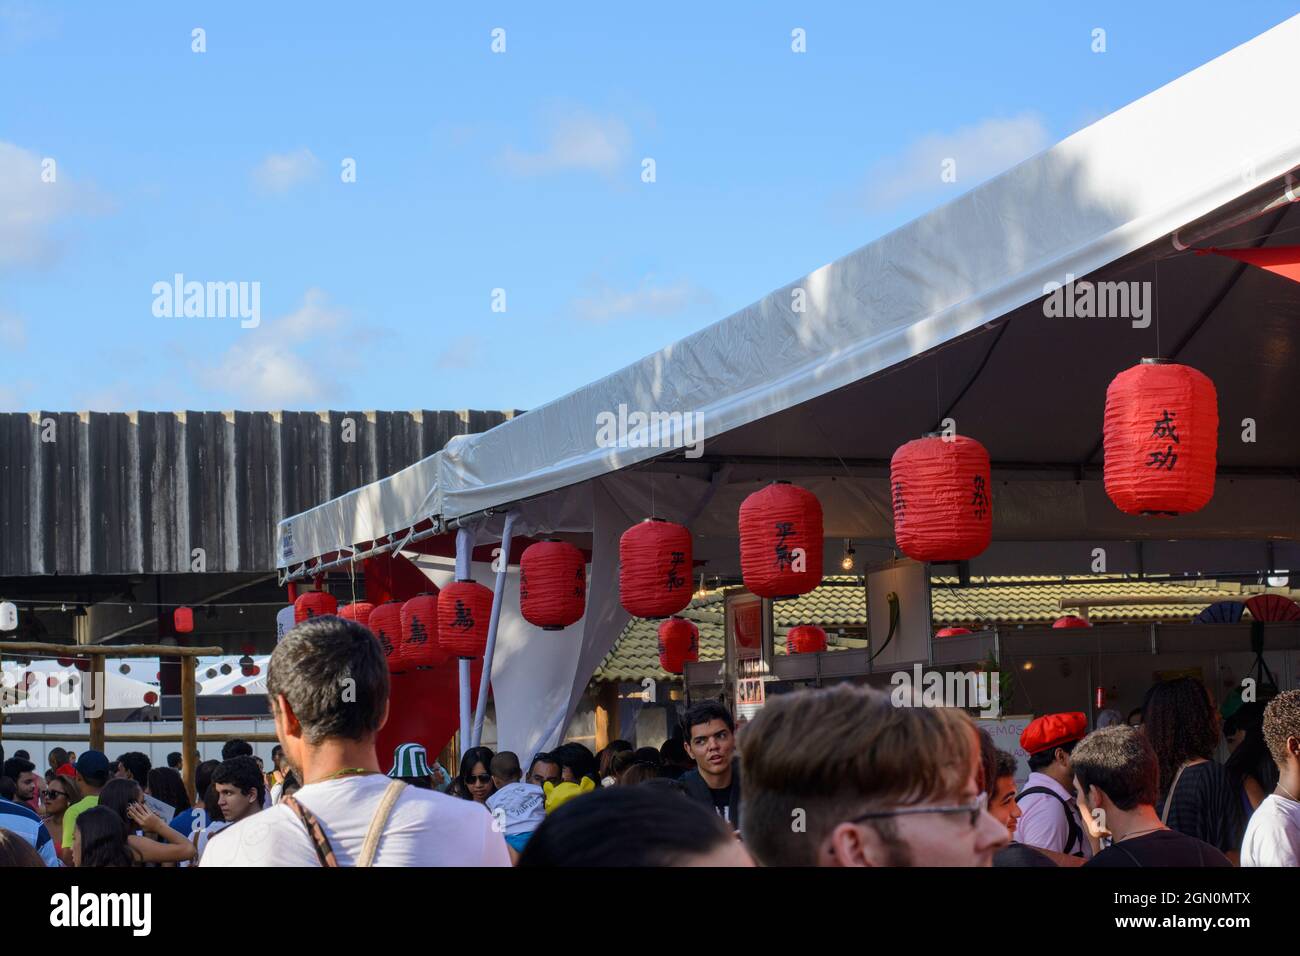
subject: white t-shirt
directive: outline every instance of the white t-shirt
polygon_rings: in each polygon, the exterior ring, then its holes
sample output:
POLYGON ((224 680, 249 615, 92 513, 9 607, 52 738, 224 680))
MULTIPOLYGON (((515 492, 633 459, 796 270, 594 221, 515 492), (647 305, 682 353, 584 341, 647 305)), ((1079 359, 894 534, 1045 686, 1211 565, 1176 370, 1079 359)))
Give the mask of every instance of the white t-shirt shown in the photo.
POLYGON ((1274 794, 1266 797, 1251 817, 1244 837, 1241 854, 1241 867, 1300 867, 1300 803, 1282 796, 1274 794))
POLYGON ((1030 794, 1017 802, 1023 814, 1017 822, 1014 840, 1025 845, 1064 853, 1069 839, 1069 822, 1066 816, 1067 810, 1079 828, 1079 839, 1070 850, 1072 854, 1081 851, 1086 859, 1092 856, 1091 845, 1081 819, 1074 796, 1051 776, 1040 772, 1031 772, 1022 791, 1035 787, 1046 787, 1066 802, 1066 808, 1052 795, 1042 793, 1030 794))
MULTIPOLYGON (((391 812, 373 862, 377 866, 510 866, 510 859, 502 834, 494 830, 492 816, 480 804, 409 786, 402 790, 391 812)), ((319 866, 319 858, 304 824, 286 804, 281 803, 237 823, 208 846, 200 861, 200 867, 237 866, 319 866)), ((294 797, 317 817, 341 866, 353 866, 390 778, 381 774, 331 779, 302 787, 294 797)))
POLYGON ((542 788, 536 785, 517 782, 506 785, 487 798, 486 805, 492 815, 501 819, 498 828, 507 836, 516 836, 535 831, 545 819, 545 796, 542 788))

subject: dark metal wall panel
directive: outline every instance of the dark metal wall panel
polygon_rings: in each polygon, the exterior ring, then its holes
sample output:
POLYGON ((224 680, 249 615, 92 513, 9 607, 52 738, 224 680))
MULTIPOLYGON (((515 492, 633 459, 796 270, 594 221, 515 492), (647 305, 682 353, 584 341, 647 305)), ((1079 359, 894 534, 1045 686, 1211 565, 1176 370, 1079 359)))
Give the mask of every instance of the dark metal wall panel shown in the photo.
POLYGON ((272 572, 277 521, 404 468, 442 448, 452 436, 492 428, 517 412, 427 411, 406 412, 273 412, 3 413, 0 422, 0 576, 67 574, 160 574, 192 571, 192 548, 203 547, 207 572, 272 572), (345 440, 345 420, 352 419, 353 441, 345 440))

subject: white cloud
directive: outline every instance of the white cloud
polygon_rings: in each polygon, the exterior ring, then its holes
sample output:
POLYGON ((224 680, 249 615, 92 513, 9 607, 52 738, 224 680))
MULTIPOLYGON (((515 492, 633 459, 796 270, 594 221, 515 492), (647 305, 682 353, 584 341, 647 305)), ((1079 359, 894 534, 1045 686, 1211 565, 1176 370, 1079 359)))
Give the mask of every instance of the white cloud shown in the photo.
POLYGON ((578 318, 586 322, 601 323, 628 316, 645 315, 671 315, 680 313, 692 306, 708 306, 714 303, 713 294, 682 279, 670 284, 657 284, 653 276, 645 276, 634 288, 620 289, 597 277, 590 281, 591 293, 572 299, 571 307, 578 318))
POLYGON ((35 42, 57 35, 61 25, 60 16, 55 12, 32 3, 11 0, 0 4, 0 53, 12 52, 35 42))
POLYGON ((26 324, 22 317, 10 312, 0 309, 0 349, 11 352, 25 349, 27 342, 26 324))
POLYGON ((947 133, 933 133, 919 139, 901 153, 878 162, 869 171, 863 192, 866 205, 873 210, 885 208, 917 195, 934 192, 944 188, 963 192, 968 188, 1019 163, 1049 145, 1049 135, 1040 117, 1030 114, 1008 119, 991 119, 947 133), (956 182, 946 184, 941 178, 945 164, 949 159, 955 164, 956 182))
POLYGON ((532 176, 569 171, 589 171, 612 177, 628 162, 631 144, 631 135, 625 123, 616 117, 599 117, 581 110, 566 115, 553 117, 547 123, 546 146, 539 151, 529 152, 507 147, 500 158, 501 165, 508 171, 518 176, 532 176))
POLYGON ((60 246, 54 234, 57 223, 72 216, 106 211, 108 204, 89 186, 69 182, 56 157, 44 157, 11 143, 0 141, 0 266, 47 266, 57 258, 60 246), (48 158, 54 160, 51 169, 54 181, 45 182, 43 161, 48 158))
POLYGON ((270 154, 254 168, 252 175, 255 184, 261 191, 269 193, 283 193, 308 180, 316 174, 320 164, 310 149, 304 147, 289 153, 270 154))
POLYGON ((481 337, 473 335, 463 335, 452 340, 442 347, 435 367, 442 369, 468 369, 477 365, 482 353, 484 341, 481 337))
POLYGON ((346 391, 346 380, 365 374, 358 351, 348 340, 354 336, 346 311, 329 304, 327 296, 319 289, 310 289, 299 308, 286 316, 264 321, 256 329, 240 330, 236 341, 214 365, 199 366, 196 377, 206 387, 232 397, 240 406, 258 408, 308 408, 339 399, 346 391))

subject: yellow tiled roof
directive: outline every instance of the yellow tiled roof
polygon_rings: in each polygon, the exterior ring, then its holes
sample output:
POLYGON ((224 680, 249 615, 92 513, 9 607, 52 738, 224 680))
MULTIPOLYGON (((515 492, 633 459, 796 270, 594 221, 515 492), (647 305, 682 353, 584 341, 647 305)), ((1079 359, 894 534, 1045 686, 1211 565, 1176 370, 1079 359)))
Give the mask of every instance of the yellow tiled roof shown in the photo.
MULTIPOLYGON (((1040 577, 1010 576, 971 579, 968 587, 961 587, 955 577, 932 578, 932 619, 934 627, 994 625, 1048 625, 1064 614, 1058 603, 1061 599, 1128 595, 1161 597, 1192 594, 1205 601, 1183 605, 1132 605, 1092 608, 1087 616, 1095 623, 1117 622, 1188 621, 1214 601, 1267 590, 1300 599, 1300 589, 1269 588, 1214 581, 1171 582, 1101 579, 1097 576, 1064 577, 1047 581, 1040 577)), ((854 577, 827 577, 821 587, 795 599, 777 602, 774 608, 777 653, 785 653, 785 631, 798 624, 813 624, 826 628, 831 649, 865 646, 865 640, 855 637, 867 623, 865 587, 854 577), (849 629, 850 635, 837 636, 836 628, 849 629)), ((661 681, 674 678, 659 667, 657 644, 658 620, 632 619, 593 676, 594 681, 639 681, 648 676, 661 681)), ((693 601, 681 615, 695 622, 700 632, 700 660, 716 660, 724 657, 723 594, 719 591, 693 601)))

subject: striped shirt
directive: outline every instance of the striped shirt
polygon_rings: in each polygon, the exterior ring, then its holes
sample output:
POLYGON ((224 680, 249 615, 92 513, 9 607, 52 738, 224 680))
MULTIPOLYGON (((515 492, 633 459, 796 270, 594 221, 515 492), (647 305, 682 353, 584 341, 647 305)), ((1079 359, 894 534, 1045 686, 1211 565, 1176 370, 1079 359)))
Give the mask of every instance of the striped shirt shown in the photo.
POLYGON ((29 808, 21 804, 0 798, 0 828, 10 830, 30 843, 47 866, 59 866, 53 839, 38 815, 29 808))
MULTIPOLYGON (((1172 829, 1196 838, 1225 853, 1240 850, 1244 833, 1243 814, 1226 772, 1221 764, 1210 760, 1186 768, 1177 782, 1165 822, 1172 829)), ((1162 793, 1156 806, 1157 812, 1163 812, 1168 795, 1162 793)))

